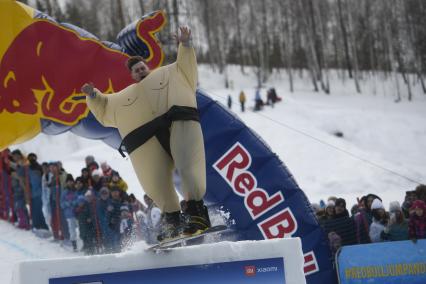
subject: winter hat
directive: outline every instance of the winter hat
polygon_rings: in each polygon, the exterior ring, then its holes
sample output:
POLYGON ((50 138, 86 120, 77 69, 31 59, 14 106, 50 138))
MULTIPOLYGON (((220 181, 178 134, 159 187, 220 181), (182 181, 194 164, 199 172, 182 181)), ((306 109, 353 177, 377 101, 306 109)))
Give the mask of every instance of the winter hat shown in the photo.
POLYGON ((394 202, 390 202, 389 207, 389 212, 392 212, 401 211, 401 207, 399 202, 397 201, 392 201, 394 202))
POLYGON ((414 201, 410 209, 414 209, 419 208, 424 210, 425 212, 426 210, 426 205, 424 201, 420 200, 415 200, 417 201, 414 201))
POLYGON ((96 169, 92 171, 92 176, 102 176, 102 171, 98 169, 96 169))
POLYGON ((100 190, 100 194, 108 193, 109 195, 109 189, 106 187, 102 187, 100 190))
POLYGON ((124 205, 123 204, 120 208, 120 211, 129 211, 129 210, 128 206, 124 205))
POLYGON ((328 200, 326 208, 331 207, 335 207, 335 202, 332 200, 328 200))
POLYGON ((379 199, 375 198, 377 199, 374 199, 371 206, 371 210, 378 209, 384 209, 384 207, 382 203, 379 199))
POLYGON ((337 206, 341 207, 346 208, 346 201, 342 198, 338 198, 335 202, 335 206, 337 206))
POLYGON ((115 176, 120 177, 119 173, 117 171, 113 171, 112 176, 115 176))
POLYGON ((66 182, 71 181, 75 182, 74 181, 74 179, 72 175, 73 174, 67 174, 66 178, 66 182))
POLYGON ((92 197, 93 195, 93 194, 92 190, 87 190, 87 191, 84 195, 84 197, 89 198, 87 197, 92 197))
POLYGON ((37 159, 37 155, 34 153, 30 153, 30 155, 29 153, 27 157, 28 159, 33 158, 37 159))

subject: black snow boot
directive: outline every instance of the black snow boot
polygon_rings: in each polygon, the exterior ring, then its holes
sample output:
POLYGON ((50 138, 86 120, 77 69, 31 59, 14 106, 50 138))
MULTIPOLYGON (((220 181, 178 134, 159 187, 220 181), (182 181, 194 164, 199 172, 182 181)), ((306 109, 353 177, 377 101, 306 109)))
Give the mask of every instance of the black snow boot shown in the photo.
POLYGON ((180 236, 181 236, 183 227, 181 213, 180 211, 176 211, 174 212, 168 213, 164 213, 162 220, 159 236, 158 234, 157 239, 160 242, 171 240, 180 236))
POLYGON ((204 204, 203 200, 198 201, 190 200, 186 202, 187 206, 185 212, 186 218, 185 227, 183 231, 183 235, 196 235, 202 233, 211 227, 211 224, 207 207, 204 204))

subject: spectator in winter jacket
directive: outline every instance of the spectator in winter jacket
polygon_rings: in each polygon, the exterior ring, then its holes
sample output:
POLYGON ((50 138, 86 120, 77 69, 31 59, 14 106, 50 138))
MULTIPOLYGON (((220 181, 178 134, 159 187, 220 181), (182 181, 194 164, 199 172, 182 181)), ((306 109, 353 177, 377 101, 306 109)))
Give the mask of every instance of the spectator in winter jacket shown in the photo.
POLYGON ((389 207, 389 211, 390 215, 389 224, 385 227, 384 232, 382 235, 382 239, 390 241, 400 241, 409 239, 408 232, 408 223, 404 216, 398 201, 395 201, 390 203, 389 207))
POLYGON ((108 210, 107 209, 111 202, 110 197, 110 190, 106 187, 102 187, 99 193, 99 197, 97 200, 97 214, 99 222, 101 232, 102 244, 105 253, 112 253, 111 236, 111 230, 109 226, 107 215, 108 210))
POLYGON ((241 112, 244 112, 245 111, 245 107, 246 97, 244 92, 242 90, 239 95, 239 100, 241 108, 241 112))
POLYGON ((48 163, 43 163, 42 166, 43 175, 42 176, 42 211, 47 225, 52 232, 51 222, 52 220, 51 199, 51 189, 49 185, 52 184, 53 174, 50 172, 48 163))
POLYGON ((10 154, 10 149, 6 149, 0 153, 0 191, 3 196, 3 201, 0 205, 1 206, 0 211, 0 218, 13 221, 14 216, 12 200, 13 196, 13 192, 10 187, 10 169, 12 158, 10 154))
POLYGON ((111 190, 111 202, 107 208, 107 214, 108 224, 111 230, 111 239, 113 252, 119 252, 121 248, 120 245, 120 238, 121 240, 120 233, 121 213, 120 209, 122 205, 121 194, 121 190, 117 187, 113 187, 111 190))
POLYGON ((380 242, 384 240, 381 237, 383 231, 388 222, 388 218, 387 217, 386 212, 382 203, 379 199, 374 199, 371 205, 371 209, 373 218, 373 221, 370 226, 369 235, 372 242, 380 242))
POLYGON ((357 243, 359 244, 370 243, 371 241, 369 235, 369 230, 371 222, 370 214, 368 213, 367 202, 367 196, 363 196, 359 201, 358 207, 358 211, 353 217, 353 218, 355 222, 355 227, 357 239, 357 243))
POLYGON ((409 219, 409 218, 411 214, 410 209, 414 201, 417 200, 417 196, 416 191, 406 191, 406 193, 403 204, 402 205, 402 210, 404 214, 405 218, 409 219))
POLYGON ((415 242, 419 239, 423 239, 426 238, 426 203, 421 200, 416 200, 413 204, 411 208, 413 210, 413 214, 410 216, 409 225, 409 238, 415 242))
POLYGON ((352 245, 357 243, 356 237, 355 226, 353 219, 349 217, 349 214, 346 208, 346 203, 344 199, 338 197, 335 204, 335 214, 333 218, 324 220, 321 223, 323 227, 327 234, 331 232, 335 232, 340 238, 340 244, 344 246, 347 245, 352 245))
POLYGON ((92 186, 93 182, 91 177, 90 172, 88 168, 84 168, 82 169, 81 170, 81 180, 83 184, 84 188, 88 189, 92 186))
POLYGON ((68 173, 66 181, 66 186, 61 194, 61 200, 60 204, 62 209, 68 226, 69 236, 70 241, 74 251, 77 252, 77 221, 75 215, 75 209, 77 205, 77 194, 75 193, 74 180, 72 175, 68 173))
POLYGON ((227 103, 228 109, 231 109, 232 107, 232 98, 230 94, 229 94, 227 98, 227 103))
POLYGON ((82 251, 87 255, 91 255, 95 253, 95 237, 96 239, 93 214, 90 203, 93 197, 91 191, 88 191, 85 196, 79 196, 77 200, 77 206, 75 210, 79 225, 80 237, 83 242, 83 246, 82 251))
POLYGON ((89 155, 85 157, 85 161, 86 167, 89 171, 89 174, 91 174, 93 170, 98 169, 99 169, 99 165, 98 164, 95 160, 94 156, 90 155, 89 155))
POLYGON ((101 164, 101 168, 103 176, 108 182, 108 183, 110 182, 112 177, 113 171, 109 164, 106 162, 102 162, 101 164))
POLYGON ((25 201, 24 183, 21 178, 18 174, 15 169, 11 169, 11 187, 13 192, 14 198, 14 205, 15 213, 18 219, 18 228, 29 230, 30 229, 29 216, 25 201))
MULTIPOLYGON (((162 213, 160 209, 156 206, 152 199, 148 195, 144 194, 144 201, 147 206, 145 213, 144 223, 142 227, 142 233, 146 242, 149 244, 153 244, 158 242, 156 237, 161 228, 160 229, 161 223, 161 217, 162 213)), ((186 202, 183 202, 185 205, 186 207, 186 202)))
POLYGON ((112 177, 111 182, 109 186, 111 190, 115 187, 119 188, 122 192, 126 192, 128 188, 128 186, 126 182, 121 178, 118 172, 114 171, 112 175, 112 177))
POLYGON ((99 192, 103 185, 102 176, 102 171, 99 169, 95 169, 94 171, 93 169, 91 176, 92 174, 92 187, 95 192, 95 193, 99 193, 99 192))
POLYGON ((321 217, 320 222, 322 222, 328 220, 334 219, 335 215, 335 202, 331 200, 329 200, 326 205, 324 215, 321 217))
POLYGON ((82 177, 77 177, 75 180, 75 184, 76 194, 80 196, 84 196, 88 189, 88 188, 84 186, 84 183, 82 177))
POLYGON ((131 217, 131 214, 127 205, 122 205, 120 208, 121 214, 120 229, 121 243, 121 247, 123 248, 129 245, 131 241, 132 234, 133 228, 133 221, 131 217))
POLYGON ((51 198, 50 200, 52 216, 52 232, 55 240, 63 240, 69 238, 68 233, 68 225, 63 215, 63 211, 61 210, 60 203, 61 192, 65 188, 66 182, 66 175, 64 180, 63 170, 61 172, 60 165, 56 162, 50 162, 49 165, 49 169, 52 174, 52 178, 48 186, 51 190, 51 198))
POLYGON ((42 180, 43 170, 41 165, 37 161, 37 156, 33 153, 28 154, 29 167, 28 171, 29 179, 29 183, 31 190, 31 212, 32 224, 33 228, 38 229, 42 229, 47 230, 48 228, 46 224, 42 209, 42 180))

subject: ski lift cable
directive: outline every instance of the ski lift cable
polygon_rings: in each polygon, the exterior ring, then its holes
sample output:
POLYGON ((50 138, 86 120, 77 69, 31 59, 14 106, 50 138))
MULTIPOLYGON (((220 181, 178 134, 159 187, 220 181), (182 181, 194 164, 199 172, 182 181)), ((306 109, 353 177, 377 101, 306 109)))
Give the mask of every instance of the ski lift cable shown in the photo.
MULTIPOLYGON (((400 177, 409 181, 415 184, 422 184, 422 183, 413 178, 409 177, 394 170, 388 168, 377 163, 352 153, 349 151, 341 148, 325 141, 310 134, 277 120, 259 112, 256 112, 257 115, 273 122, 277 124, 282 127, 289 129, 302 135, 308 137, 317 142, 330 147, 335 150, 345 154, 360 161, 368 164, 372 166, 400 177)), ((210 91, 205 90, 206 93, 211 94, 222 99, 226 99, 222 96, 214 93, 210 91)))

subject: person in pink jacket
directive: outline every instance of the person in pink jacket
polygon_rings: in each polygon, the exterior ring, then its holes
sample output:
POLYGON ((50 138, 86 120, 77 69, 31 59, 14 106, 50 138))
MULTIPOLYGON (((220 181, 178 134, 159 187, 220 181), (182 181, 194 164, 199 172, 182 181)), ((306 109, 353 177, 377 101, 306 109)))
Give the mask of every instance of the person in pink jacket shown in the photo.
POLYGON ((105 126, 117 128, 123 140, 124 145, 140 182, 144 190, 154 201, 164 214, 162 229, 158 237, 159 241, 176 238, 182 235, 191 235, 201 233, 211 226, 207 209, 202 200, 206 191, 206 177, 204 143, 196 102, 196 91, 198 76, 196 56, 191 43, 191 30, 186 27, 180 27, 180 33, 176 37, 179 43, 177 59, 174 63, 152 70, 148 67, 143 58, 138 56, 129 58, 127 65, 132 77, 136 82, 118 93, 106 95, 102 94, 91 84, 85 84, 82 88, 82 92, 86 94, 88 106, 99 122, 105 126), (174 167, 179 173, 182 180, 181 187, 182 195, 188 203, 186 214, 190 217, 182 219, 180 209, 178 196, 174 188, 172 178, 174 167))

